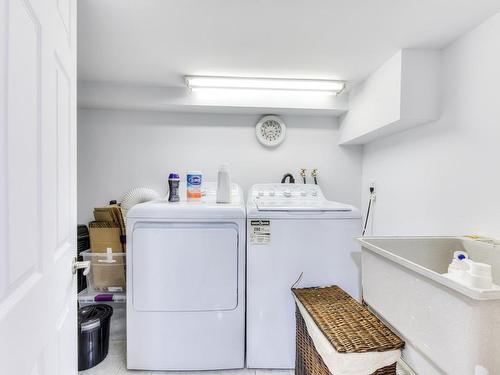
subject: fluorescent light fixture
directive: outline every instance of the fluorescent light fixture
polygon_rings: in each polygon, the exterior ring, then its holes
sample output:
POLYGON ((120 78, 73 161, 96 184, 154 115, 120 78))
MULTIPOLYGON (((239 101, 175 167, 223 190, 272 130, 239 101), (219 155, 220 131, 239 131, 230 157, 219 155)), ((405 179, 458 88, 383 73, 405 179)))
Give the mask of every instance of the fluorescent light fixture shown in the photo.
POLYGON ((269 90, 292 91, 323 92, 337 94, 341 92, 345 87, 345 83, 341 81, 331 80, 294 79, 253 78, 243 77, 227 77, 205 76, 185 76, 186 85, 191 89, 233 89, 256 90, 269 90))

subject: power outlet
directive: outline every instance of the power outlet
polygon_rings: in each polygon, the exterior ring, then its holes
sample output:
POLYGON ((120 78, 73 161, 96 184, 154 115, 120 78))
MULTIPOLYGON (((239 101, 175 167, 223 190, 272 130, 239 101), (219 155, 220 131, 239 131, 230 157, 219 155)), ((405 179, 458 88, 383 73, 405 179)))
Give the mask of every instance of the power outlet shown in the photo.
POLYGON ((369 189, 371 197, 371 200, 374 201, 375 201, 376 197, 376 194, 375 183, 373 180, 370 184, 369 189))

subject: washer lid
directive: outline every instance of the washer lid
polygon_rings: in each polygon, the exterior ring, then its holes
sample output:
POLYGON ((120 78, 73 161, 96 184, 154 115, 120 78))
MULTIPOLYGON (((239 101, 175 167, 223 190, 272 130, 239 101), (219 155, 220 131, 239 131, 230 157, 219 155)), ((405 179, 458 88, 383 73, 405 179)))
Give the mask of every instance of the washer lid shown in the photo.
POLYGON ((247 218, 287 219, 359 219, 361 215, 358 209, 352 206, 346 205, 336 202, 331 202, 327 201, 324 205, 310 205, 308 206, 296 205, 289 203, 282 205, 273 205, 264 203, 264 205, 259 205, 254 202, 247 207, 247 218))
POLYGON ((299 217, 328 219, 333 218, 360 218, 360 213, 357 208, 347 204, 327 200, 324 196, 319 186, 310 184, 256 184, 250 189, 247 207, 247 216, 251 218, 258 218, 262 217, 275 218, 284 218, 299 217))
POLYGON ((353 207, 342 203, 324 200, 320 201, 316 200, 292 200, 256 199, 255 201, 258 211, 324 211, 345 212, 349 212, 353 210, 353 207))

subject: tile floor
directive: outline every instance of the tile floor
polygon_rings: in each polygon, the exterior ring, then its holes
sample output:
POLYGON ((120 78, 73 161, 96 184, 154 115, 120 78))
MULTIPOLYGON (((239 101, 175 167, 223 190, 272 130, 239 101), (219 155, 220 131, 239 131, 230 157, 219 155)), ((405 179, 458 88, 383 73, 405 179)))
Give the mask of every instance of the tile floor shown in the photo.
POLYGON ((240 370, 212 371, 182 372, 163 372, 137 371, 127 370, 126 367, 125 355, 126 351, 126 345, 125 341, 110 341, 110 345, 108 355, 105 360, 98 365, 88 370, 79 372, 80 375, 123 375, 127 374, 148 375, 158 375, 162 374, 169 375, 294 375, 294 370, 252 370, 248 369, 240 370))
MULTIPOLYGON (((125 341, 110 341, 110 345, 108 355, 106 359, 98 365, 88 370, 79 372, 80 375, 124 375, 128 374, 145 375, 158 375, 162 374, 169 375, 294 375, 294 370, 254 370, 250 369, 236 370, 214 371, 180 372, 159 372, 127 370, 125 358, 126 354, 126 345, 125 341)), ((410 375, 411 373, 398 365, 397 375, 410 375)))

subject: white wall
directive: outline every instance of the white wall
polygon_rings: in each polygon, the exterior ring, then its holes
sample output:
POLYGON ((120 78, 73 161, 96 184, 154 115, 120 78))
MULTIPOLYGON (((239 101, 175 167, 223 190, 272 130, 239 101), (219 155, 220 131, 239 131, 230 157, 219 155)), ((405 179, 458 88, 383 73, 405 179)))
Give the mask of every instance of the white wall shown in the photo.
POLYGON ((283 116, 287 126, 287 137, 284 143, 275 149, 266 149, 259 144, 255 136, 255 125, 260 116, 249 115, 209 114, 88 110, 79 110, 78 121, 78 195, 79 223, 90 221, 93 207, 107 203, 111 199, 118 199, 131 188, 142 186, 151 187, 165 194, 168 172, 176 170, 183 175, 189 170, 201 170, 208 180, 215 180, 218 164, 227 161, 230 165, 233 181, 241 184, 246 191, 254 182, 278 182, 284 173, 290 171, 298 178, 298 168, 319 168, 319 181, 328 198, 359 206, 361 195, 361 148, 338 146, 338 127, 336 119, 329 117, 283 116))
POLYGON ((378 235, 401 234, 451 234, 476 233, 500 237, 500 29, 500 13, 465 35, 442 52, 442 114, 439 120, 375 142, 365 146, 363 168, 363 190, 365 203, 369 184, 375 180, 377 192, 373 225, 373 233, 378 235))

